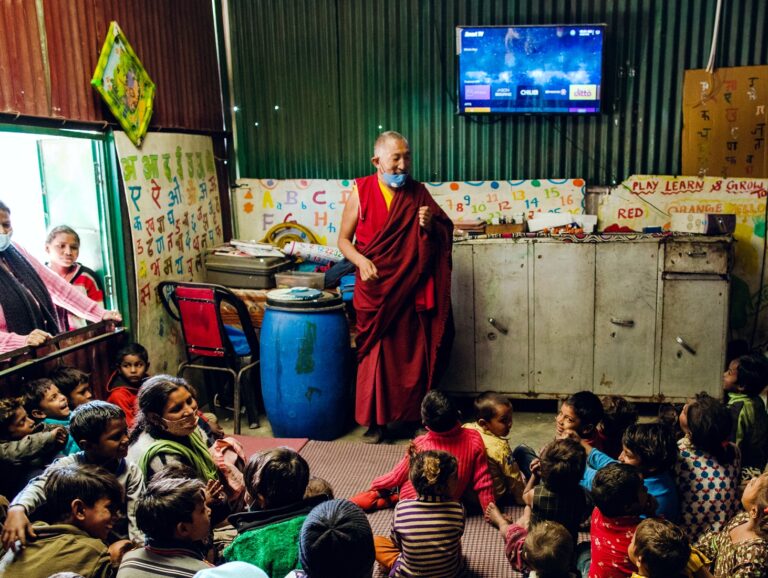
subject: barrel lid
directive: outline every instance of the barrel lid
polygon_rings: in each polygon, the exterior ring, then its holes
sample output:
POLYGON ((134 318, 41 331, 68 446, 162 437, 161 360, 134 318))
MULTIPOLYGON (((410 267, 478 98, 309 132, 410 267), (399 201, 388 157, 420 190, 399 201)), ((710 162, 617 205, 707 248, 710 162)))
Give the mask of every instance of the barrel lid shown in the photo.
POLYGON ((341 296, 331 292, 305 287, 292 287, 273 290, 267 293, 267 305, 291 309, 314 309, 338 306, 343 302, 341 296))

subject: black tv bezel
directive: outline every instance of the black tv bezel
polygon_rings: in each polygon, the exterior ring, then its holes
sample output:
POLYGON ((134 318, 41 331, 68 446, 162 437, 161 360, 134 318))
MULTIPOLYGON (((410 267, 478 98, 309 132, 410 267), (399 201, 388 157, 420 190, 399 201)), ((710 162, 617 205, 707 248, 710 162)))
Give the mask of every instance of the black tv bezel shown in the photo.
POLYGON ((560 24, 490 25, 455 25, 454 46, 455 69, 456 80, 454 93, 456 98, 456 116, 477 116, 482 117, 505 116, 562 116, 578 118, 596 116, 603 114, 604 100, 604 89, 606 50, 606 34, 608 27, 607 23, 574 23, 568 24, 558 23, 560 24), (603 40, 600 63, 601 69, 600 100, 596 111, 588 112, 578 112, 528 111, 524 112, 518 111, 496 111, 484 112, 472 111, 468 112, 460 110, 461 102, 460 94, 461 80, 459 68, 460 54, 458 47, 460 30, 467 29, 520 28, 561 28, 563 27, 598 27, 602 29, 603 40))

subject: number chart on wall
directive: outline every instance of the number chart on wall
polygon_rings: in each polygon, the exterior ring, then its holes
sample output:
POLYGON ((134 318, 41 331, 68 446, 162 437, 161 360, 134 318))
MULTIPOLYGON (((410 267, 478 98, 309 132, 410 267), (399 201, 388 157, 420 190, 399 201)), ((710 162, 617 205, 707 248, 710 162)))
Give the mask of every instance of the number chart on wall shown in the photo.
MULTIPOLYGON (((234 196, 238 238, 260 240, 268 230, 277 223, 294 221, 311 229, 323 244, 335 245, 344 205, 352 192, 353 180, 296 180, 247 179, 239 181, 234 196)), ((539 179, 533 180, 425 183, 436 201, 454 222, 481 220, 490 221, 503 218, 510 219, 521 214, 530 219, 537 213, 546 212, 579 214, 583 212, 585 182, 581 179, 539 179)))
POLYGON ((164 311, 155 290, 161 280, 203 281, 202 256, 205 249, 222 242, 221 211, 211 137, 200 136, 148 133, 141 149, 136 149, 123 133, 116 133, 115 139, 125 187, 136 272, 138 320, 135 336, 150 351, 153 372, 175 371, 182 355, 180 330, 164 311))

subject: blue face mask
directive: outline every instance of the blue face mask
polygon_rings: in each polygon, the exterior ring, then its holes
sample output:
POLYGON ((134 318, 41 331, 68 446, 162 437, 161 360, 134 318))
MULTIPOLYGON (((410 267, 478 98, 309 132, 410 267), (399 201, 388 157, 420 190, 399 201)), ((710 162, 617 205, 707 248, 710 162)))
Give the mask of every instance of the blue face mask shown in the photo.
POLYGON ((408 173, 404 173, 396 174, 383 172, 382 175, 382 179, 386 185, 394 189, 400 188, 404 186, 407 181, 408 177, 408 173))
POLYGON ((7 233, 9 234, 0 234, 0 252, 4 251, 10 246, 11 242, 11 233, 7 233))

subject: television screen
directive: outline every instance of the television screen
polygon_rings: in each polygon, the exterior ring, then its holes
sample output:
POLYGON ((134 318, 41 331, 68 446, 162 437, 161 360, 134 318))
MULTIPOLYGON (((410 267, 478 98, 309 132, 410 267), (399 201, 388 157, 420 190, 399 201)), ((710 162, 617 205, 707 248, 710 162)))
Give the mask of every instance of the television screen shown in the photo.
POLYGON ((458 83, 458 113, 463 114, 587 114, 600 112, 603 53, 605 25, 540 26, 509 26, 457 27, 458 83))

